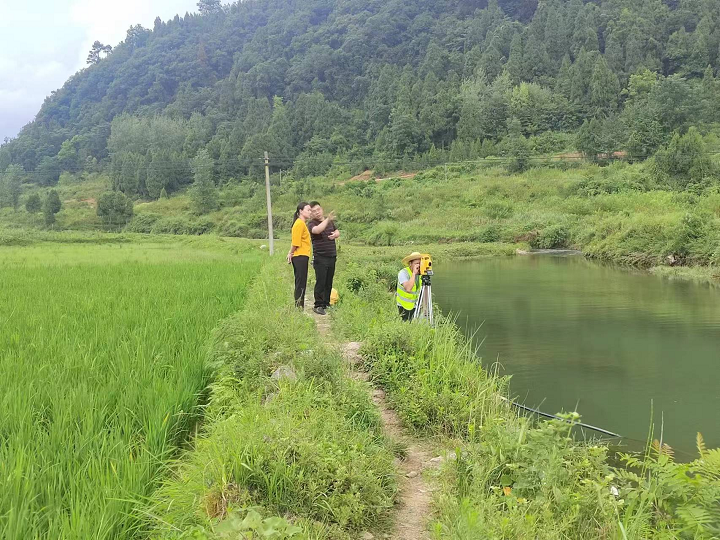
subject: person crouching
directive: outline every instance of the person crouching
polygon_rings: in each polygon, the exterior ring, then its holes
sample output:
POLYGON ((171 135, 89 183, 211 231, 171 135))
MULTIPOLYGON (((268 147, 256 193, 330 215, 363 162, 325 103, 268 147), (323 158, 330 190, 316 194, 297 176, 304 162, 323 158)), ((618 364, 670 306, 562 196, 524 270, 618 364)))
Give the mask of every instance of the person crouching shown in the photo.
POLYGON ((402 260, 404 268, 398 273, 398 279, 396 295, 396 302, 400 316, 405 321, 412 321, 415 311, 416 305, 421 289, 420 268, 421 254, 417 252, 413 252, 402 260))

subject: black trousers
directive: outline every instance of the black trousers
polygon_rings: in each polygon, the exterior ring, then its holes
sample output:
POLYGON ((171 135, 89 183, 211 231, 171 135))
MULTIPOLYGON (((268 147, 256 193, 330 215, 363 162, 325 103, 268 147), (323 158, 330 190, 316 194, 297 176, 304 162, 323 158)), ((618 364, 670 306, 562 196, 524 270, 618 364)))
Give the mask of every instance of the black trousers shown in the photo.
POLYGON ((320 307, 325 308, 330 305, 330 296, 332 288, 336 263, 336 257, 331 257, 319 255, 314 255, 313 264, 315 270, 316 280, 314 291, 314 307, 320 307))
POLYGON ((399 313, 403 321, 411 321, 413 318, 415 311, 415 309, 409 310, 407 310, 401 306, 397 305, 399 312, 399 313))
POLYGON ((295 304, 297 307, 304 308, 304 299, 307 282, 308 269, 309 265, 309 257, 302 255, 292 257, 292 262, 295 280, 295 289, 294 294, 295 304))

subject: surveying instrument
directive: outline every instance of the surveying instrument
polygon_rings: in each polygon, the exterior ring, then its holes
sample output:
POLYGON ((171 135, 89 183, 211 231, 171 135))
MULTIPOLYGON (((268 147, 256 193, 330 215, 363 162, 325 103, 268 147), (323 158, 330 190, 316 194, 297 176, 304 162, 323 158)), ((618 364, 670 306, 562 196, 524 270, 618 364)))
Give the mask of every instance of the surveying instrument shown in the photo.
POLYGON ((433 322, 433 306, 432 301, 431 278, 433 274, 431 256, 428 254, 422 254, 420 260, 420 268, 419 273, 421 280, 421 289, 416 304, 413 320, 427 320, 432 326, 433 322))

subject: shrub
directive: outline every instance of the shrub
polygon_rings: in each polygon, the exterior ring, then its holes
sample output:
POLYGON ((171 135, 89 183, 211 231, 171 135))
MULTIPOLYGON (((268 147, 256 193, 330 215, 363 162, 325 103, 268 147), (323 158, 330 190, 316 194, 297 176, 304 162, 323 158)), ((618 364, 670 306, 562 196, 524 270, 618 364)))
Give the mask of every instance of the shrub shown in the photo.
POLYGON ((210 218, 206 217, 202 217, 192 222, 190 226, 190 234, 199 235, 205 234, 209 233, 213 231, 215 227, 215 223, 210 218))
POLYGON ((239 237, 248 238, 248 228, 247 226, 236 221, 229 221, 222 224, 219 229, 217 233, 221 236, 232 237, 239 237))
POLYGON ((132 200, 125 196, 125 194, 119 191, 111 191, 103 193, 98 199, 97 204, 97 214, 108 228, 113 229, 121 228, 125 225, 132 219, 134 212, 132 200))
POLYGON ((529 142, 524 136, 520 135, 508 136, 504 141, 506 149, 506 155, 508 159, 506 167, 509 173, 519 173, 525 171, 530 165, 530 157, 531 151, 529 142))
POLYGON ((476 241, 485 243, 496 242, 500 241, 501 235, 499 226, 493 224, 482 228, 477 231, 477 233, 473 235, 473 240, 476 241))
POLYGON ((513 214, 514 208, 512 202, 506 201, 488 199, 483 206, 483 211, 485 215, 493 219, 504 219, 509 217, 513 214))
POLYGON ((695 127, 691 127, 687 133, 683 135, 675 133, 667 146, 660 149, 655 155, 655 162, 659 173, 665 176, 670 184, 679 189, 685 189, 692 183, 704 183, 716 173, 714 164, 706 151, 706 147, 701 135, 695 127))
POLYGON ((400 228, 399 225, 393 222, 382 222, 368 229, 366 238, 371 245, 392 246, 400 232, 400 228))
POLYGON ((157 220, 153 226, 151 232, 154 234, 169 234, 182 235, 193 234, 192 229, 193 223, 186 217, 175 216, 171 217, 167 217, 157 220))
POLYGON ((539 235, 531 241, 531 246, 536 248, 545 249, 558 249, 568 247, 570 236, 568 229, 563 225, 551 225, 541 231, 539 235))
POLYGON ((148 234, 152 232, 154 226, 162 217, 161 215, 152 213, 137 214, 133 218, 126 226, 124 230, 127 232, 148 234))

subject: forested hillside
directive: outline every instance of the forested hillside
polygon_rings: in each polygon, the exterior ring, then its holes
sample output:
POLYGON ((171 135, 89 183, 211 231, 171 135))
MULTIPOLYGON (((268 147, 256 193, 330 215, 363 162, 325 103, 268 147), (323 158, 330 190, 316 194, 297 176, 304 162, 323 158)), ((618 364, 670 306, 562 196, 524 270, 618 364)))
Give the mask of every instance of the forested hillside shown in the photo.
MULTIPOLYGON (((7 185, 11 178, 52 186, 63 172, 109 171, 116 187, 129 195, 156 198, 192 182, 194 168, 212 166, 216 183, 260 173, 262 151, 269 150, 274 167, 294 168, 299 175, 326 173, 334 160, 371 166, 375 162, 453 149, 454 157, 464 159, 511 153, 519 145, 529 152, 550 153, 577 148, 588 156, 624 150, 630 158, 643 159, 669 143, 675 131, 684 133, 692 126, 708 132, 720 113, 720 87, 715 77, 720 66, 720 0, 602 0, 592 4, 580 1, 475 0, 250 0, 220 7, 219 0, 201 0, 198 12, 164 22, 157 18, 153 30, 135 26, 117 47, 96 49, 85 67, 45 101, 35 120, 0 148, 0 169, 7 185)), ((685 143, 676 138, 675 152, 685 143)))

